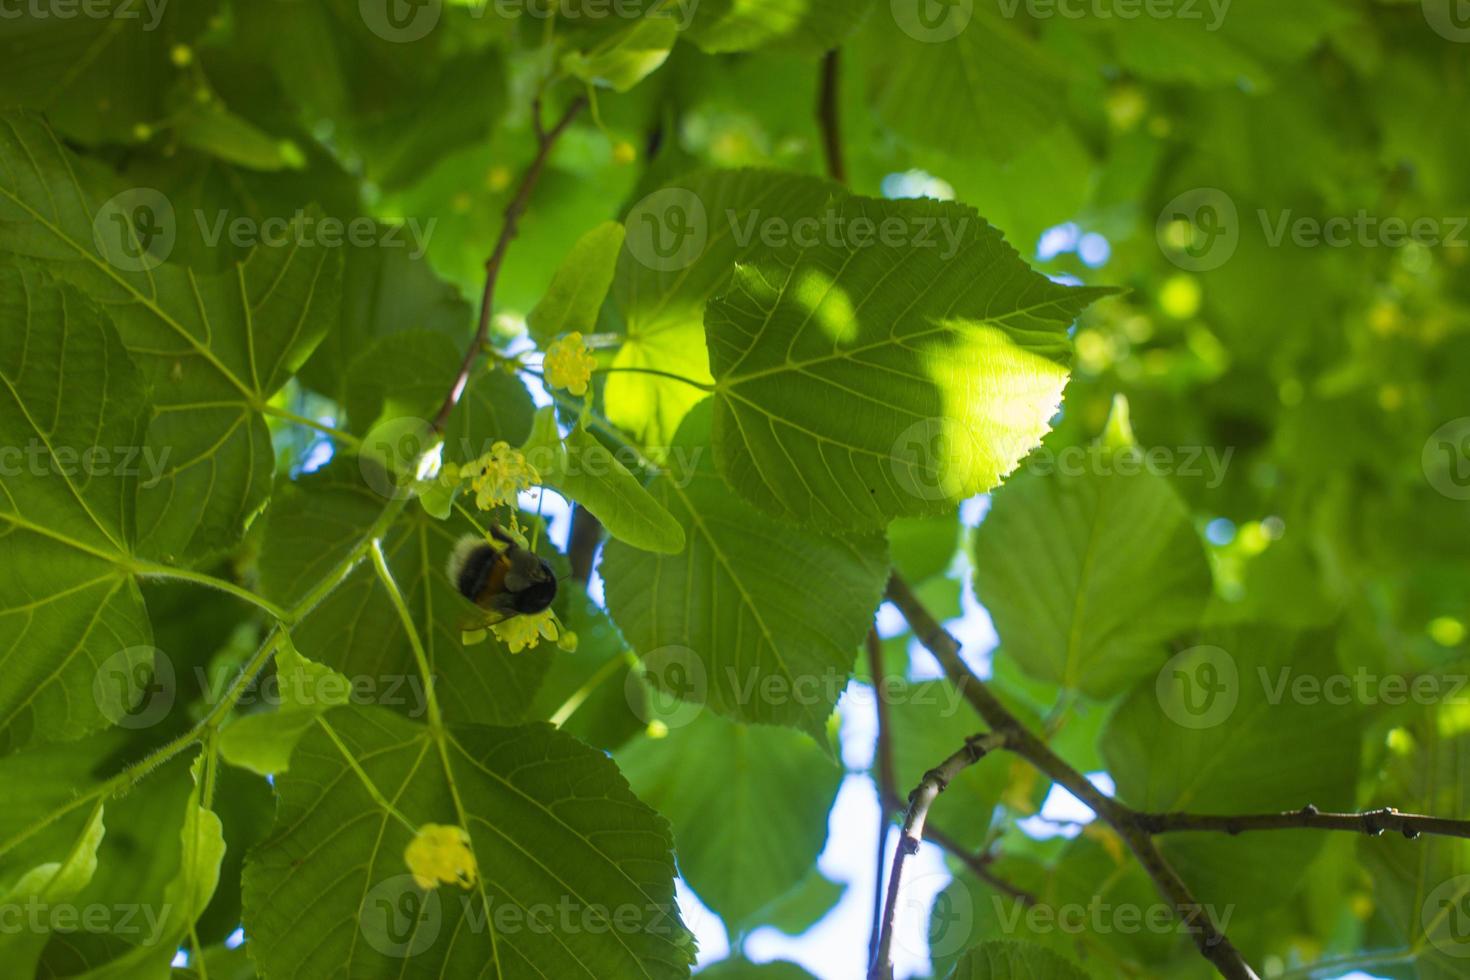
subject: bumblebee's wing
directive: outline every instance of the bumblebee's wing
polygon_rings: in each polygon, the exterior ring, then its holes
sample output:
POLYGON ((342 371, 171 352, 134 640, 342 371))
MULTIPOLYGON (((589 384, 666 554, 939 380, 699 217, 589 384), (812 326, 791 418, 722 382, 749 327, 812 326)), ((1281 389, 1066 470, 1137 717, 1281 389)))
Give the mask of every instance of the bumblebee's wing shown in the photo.
POLYGON ((462 633, 486 630, 510 617, 506 614, 497 610, 480 610, 476 614, 465 617, 460 623, 460 629, 462 633))

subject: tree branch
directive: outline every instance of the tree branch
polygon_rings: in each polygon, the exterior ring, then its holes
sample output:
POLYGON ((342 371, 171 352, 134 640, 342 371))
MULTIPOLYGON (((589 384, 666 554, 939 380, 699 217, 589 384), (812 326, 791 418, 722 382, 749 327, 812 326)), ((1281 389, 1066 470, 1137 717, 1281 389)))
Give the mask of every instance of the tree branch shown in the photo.
POLYGON ((1159 852, 1150 834, 1136 822, 1137 813, 1098 790, 1084 775, 1065 762, 1011 713, 961 659, 959 644, 931 615, 903 579, 896 573, 889 582, 888 597, 900 609, 921 643, 935 655, 953 684, 1004 741, 1004 747, 1020 756, 1074 794, 1120 835, 1188 929, 1202 955, 1228 980, 1260 980, 1159 852))
MULTIPOLYGON (((898 790, 889 707, 884 694, 885 671, 882 656, 882 643, 875 629, 867 637, 866 649, 870 675, 874 681, 877 727, 874 767, 880 807, 880 824, 875 882, 874 910, 870 939, 869 962, 875 962, 882 928, 884 904, 884 875, 887 837, 891 826, 889 813, 904 811, 905 805, 898 790)), ((925 836, 964 864, 974 877, 998 891, 1031 906, 1037 903, 1036 896, 995 874, 989 867, 990 857, 973 851, 937 826, 925 826, 925 836)))
POLYGON ((880 793, 884 798, 897 800, 898 796, 897 779, 891 735, 891 721, 888 704, 884 695, 885 672, 882 656, 882 643, 877 631, 873 629, 868 632, 866 647, 869 669, 874 684, 877 721, 877 733, 874 766, 880 793))
POLYGON ((1319 811, 1315 806, 1309 805, 1300 810, 1281 813, 1229 816, 1203 815, 1182 813, 1136 814, 1134 818, 1140 829, 1151 835, 1167 833, 1213 831, 1234 835, 1244 832, 1298 829, 1356 832, 1375 837, 1390 830, 1412 840, 1424 834, 1470 839, 1470 821, 1402 813, 1392 808, 1384 808, 1360 813, 1332 813, 1319 811))
POLYGON ((987 885, 1029 907, 1038 904, 1039 900, 1035 894, 997 875, 989 866, 993 857, 987 853, 977 853, 968 848, 937 826, 928 826, 925 832, 926 838, 946 851, 963 863, 970 874, 987 885))
POLYGON ((585 585, 589 582, 593 571, 596 553, 602 539, 603 526, 596 516, 580 505, 573 510, 568 548, 568 554, 573 579, 585 585))
POLYGON ((466 353, 449 393, 431 423, 432 432, 442 434, 453 411, 462 398, 475 365, 487 346, 493 310, 495 289, 506 252, 518 233, 518 223, 529 205, 531 197, 556 143, 585 105, 585 96, 578 96, 569 105, 558 122, 549 130, 545 130, 541 117, 541 105, 539 97, 534 102, 532 112, 533 128, 537 138, 537 153, 505 211, 503 224, 498 239, 485 265, 486 276, 476 334, 466 353))
POLYGON ((907 857, 916 853, 921 843, 928 814, 936 799, 963 770, 974 764, 991 752, 1006 745, 1007 735, 992 732, 970 736, 962 748, 926 774, 918 786, 910 793, 908 809, 890 874, 878 947, 869 972, 869 980, 893 980, 892 944, 903 870, 907 857))
POLYGON ((840 49, 831 49, 823 58, 817 112, 818 121, 822 133, 827 171, 832 180, 844 184, 848 181, 842 147, 840 120, 840 49))

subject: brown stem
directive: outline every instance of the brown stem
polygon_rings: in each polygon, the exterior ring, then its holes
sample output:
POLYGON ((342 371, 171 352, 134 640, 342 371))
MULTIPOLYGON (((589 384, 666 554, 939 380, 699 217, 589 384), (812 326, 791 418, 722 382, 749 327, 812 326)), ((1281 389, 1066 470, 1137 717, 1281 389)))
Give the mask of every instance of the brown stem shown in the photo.
POLYGON ((585 585, 591 578, 597 549, 601 543, 603 527, 598 518, 585 508, 578 505, 573 512, 568 549, 572 578, 585 585))
POLYGON ((1137 824, 1135 812, 1098 790, 1084 775, 1065 762, 1011 713, 961 659, 959 643, 934 619, 904 580, 896 574, 891 578, 887 596, 900 609, 920 642, 936 656, 953 684, 997 734, 1005 737, 1005 746, 1082 800, 1094 813, 1120 835, 1188 929, 1202 955, 1228 980, 1260 980, 1158 850, 1149 832, 1137 824))
POLYGON ((1315 806, 1309 805, 1299 810, 1280 813, 1228 816, 1190 814, 1184 813, 1136 814, 1134 819, 1140 829, 1152 835, 1167 833, 1208 831, 1235 834, 1246 832, 1297 829, 1356 832, 1375 837, 1387 832, 1398 833, 1411 840, 1425 834, 1470 839, 1470 821, 1402 813, 1390 807, 1361 813, 1332 813, 1319 811, 1315 806))
POLYGON ((840 78, 841 58, 839 49, 832 49, 823 57, 817 114, 822 136, 828 175, 836 182, 846 184, 847 176, 842 147, 840 117, 840 78))
POLYGON ((893 980, 892 941, 904 866, 907 858, 917 852, 924 836, 925 822, 936 799, 960 773, 1006 743, 1006 734, 992 732, 969 737, 963 747, 926 774, 909 796, 909 805, 890 873, 878 945, 869 973, 869 980, 893 980))
POLYGON ((539 97, 534 104, 532 115, 538 146, 536 155, 525 173, 515 194, 505 210, 503 223, 498 239, 485 265, 486 274, 477 331, 466 353, 449 392, 431 424, 432 432, 443 434, 452 413, 462 398, 475 365, 486 349, 492 317, 496 285, 507 250, 518 233, 518 222, 526 210, 555 144, 585 105, 585 96, 578 96, 570 104, 558 122, 548 131, 543 128, 539 97))

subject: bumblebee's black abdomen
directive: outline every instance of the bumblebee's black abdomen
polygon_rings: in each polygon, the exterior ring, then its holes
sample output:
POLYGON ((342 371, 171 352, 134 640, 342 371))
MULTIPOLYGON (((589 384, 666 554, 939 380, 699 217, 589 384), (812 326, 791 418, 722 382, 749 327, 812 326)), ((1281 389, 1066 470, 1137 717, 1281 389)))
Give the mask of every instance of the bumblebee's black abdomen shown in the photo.
POLYGON ((468 600, 478 602, 482 594, 490 583, 498 565, 504 561, 502 555, 487 544, 472 551, 466 556, 456 582, 457 590, 468 600))

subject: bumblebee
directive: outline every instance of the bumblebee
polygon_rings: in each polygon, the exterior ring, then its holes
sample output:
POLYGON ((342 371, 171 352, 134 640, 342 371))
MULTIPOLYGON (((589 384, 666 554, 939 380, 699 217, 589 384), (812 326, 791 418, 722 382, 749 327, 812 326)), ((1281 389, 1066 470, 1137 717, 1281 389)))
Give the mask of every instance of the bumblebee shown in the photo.
POLYGON ((519 543, 501 528, 492 525, 490 529, 491 541, 479 535, 467 535, 453 548, 447 568, 448 576, 460 594, 490 614, 492 623, 517 616, 540 613, 551 606, 557 594, 558 582, 551 566, 519 543))

